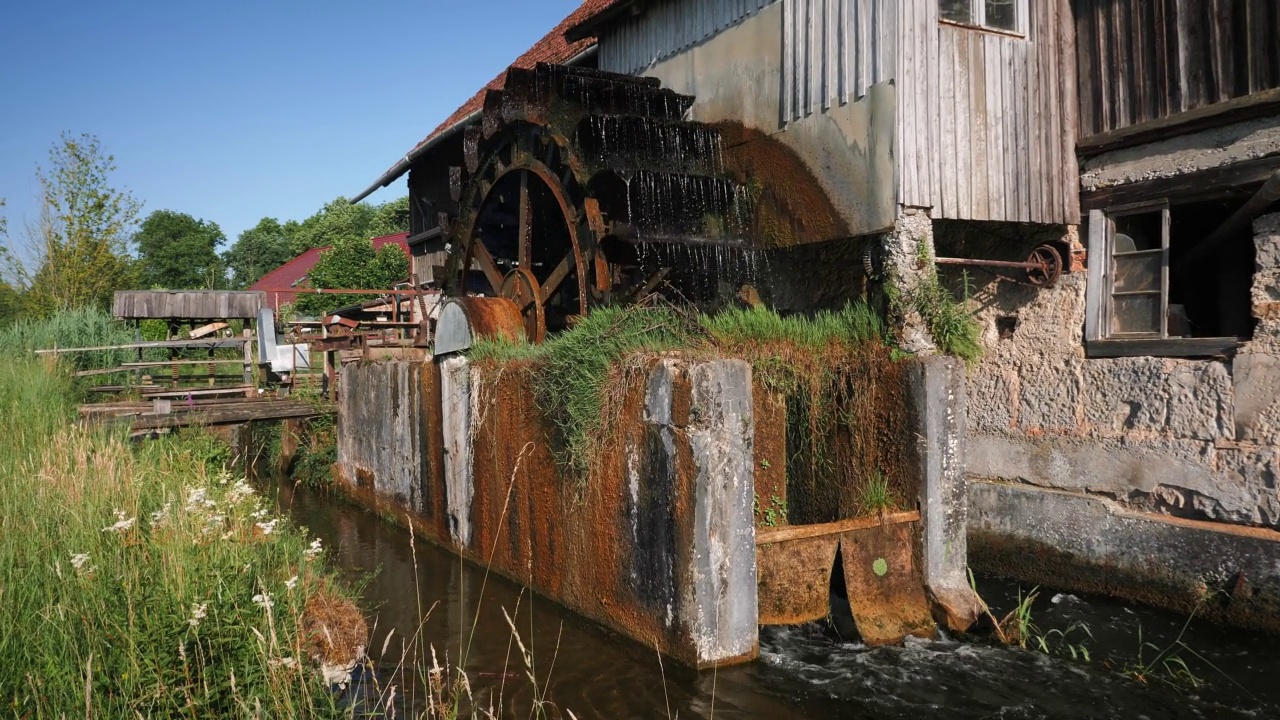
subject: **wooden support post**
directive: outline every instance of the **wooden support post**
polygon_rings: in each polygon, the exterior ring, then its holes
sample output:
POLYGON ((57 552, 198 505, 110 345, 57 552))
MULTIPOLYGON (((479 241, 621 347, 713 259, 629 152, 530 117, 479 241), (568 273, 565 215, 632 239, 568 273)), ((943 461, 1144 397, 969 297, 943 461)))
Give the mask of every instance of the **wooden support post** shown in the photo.
POLYGON ((246 327, 243 331, 243 336, 246 340, 243 345, 244 362, 243 367, 244 385, 251 385, 253 382, 253 349, 252 344, 253 331, 246 327))

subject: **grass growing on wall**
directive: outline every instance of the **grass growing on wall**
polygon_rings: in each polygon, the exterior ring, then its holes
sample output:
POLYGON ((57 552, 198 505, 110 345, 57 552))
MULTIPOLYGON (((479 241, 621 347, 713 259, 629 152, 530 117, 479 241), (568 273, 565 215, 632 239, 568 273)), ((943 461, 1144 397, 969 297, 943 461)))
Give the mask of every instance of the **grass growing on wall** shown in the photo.
POLYGON ((311 613, 317 608, 345 608, 348 625, 362 626, 359 614, 325 569, 319 547, 284 518, 276 517, 247 483, 224 472, 225 449, 210 437, 195 435, 133 445, 120 433, 74 424, 73 385, 66 376, 25 355, 0 354, 0 706, 16 717, 315 717, 335 714, 312 656, 336 662, 351 649, 335 647, 326 640, 353 628, 320 629, 311 613))
MULTIPOLYGON (((575 327, 539 345, 503 340, 478 342, 468 355, 477 365, 526 364, 537 404, 556 430, 557 457, 566 473, 581 483, 587 480, 620 407, 619 388, 627 387, 627 372, 647 367, 644 359, 678 349, 682 356, 735 357, 750 361, 757 376, 769 390, 785 397, 787 409, 788 476, 816 488, 840 484, 831 480, 838 469, 837 426, 869 422, 868 405, 875 396, 870 391, 880 378, 867 367, 891 364, 883 321, 866 303, 853 303, 839 311, 788 317, 764 308, 727 310, 713 315, 691 315, 670 307, 603 308, 592 312, 575 327), (842 414, 841 408, 857 408, 852 414, 842 414)), ((799 506, 800 515, 836 515, 841 499, 813 494, 821 508, 799 506)))

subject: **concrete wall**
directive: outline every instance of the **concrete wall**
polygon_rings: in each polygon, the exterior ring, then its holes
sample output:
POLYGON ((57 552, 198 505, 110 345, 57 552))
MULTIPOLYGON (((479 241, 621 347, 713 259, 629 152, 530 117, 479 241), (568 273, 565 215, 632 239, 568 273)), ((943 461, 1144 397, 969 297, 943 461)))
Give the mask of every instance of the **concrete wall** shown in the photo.
MULTIPOLYGON (((1243 537, 1274 566, 1280 547, 1280 490, 1277 486, 1277 447, 1280 437, 1280 215, 1270 215, 1254 223, 1257 266, 1253 279, 1253 313, 1258 322, 1253 340, 1241 345, 1233 359, 1144 358, 1087 359, 1083 351, 1085 275, 1066 274, 1055 287, 1039 290, 1010 283, 981 283, 974 299, 983 328, 987 356, 970 374, 968 465, 973 509, 970 539, 975 566, 1060 586, 1065 582, 1183 609, 1204 586, 1214 589, 1244 571, 1263 595, 1279 588, 1241 558, 1243 537), (1092 567, 1095 580, 1104 566, 1112 581, 1080 582, 1088 573, 1061 574, 1059 564, 1013 563, 1015 546, 1068 556, 1077 567, 1092 567), (1208 570, 1209 548, 1232 547, 1208 570), (1170 590, 1165 595, 1141 589, 1147 580, 1170 590), (1181 531, 1185 520, 1201 521, 1194 533, 1181 531), (1244 534, 1234 528, 1243 525, 1257 526, 1244 534)), ((1234 615, 1256 624, 1257 612, 1234 615)))
POLYGON ((660 78, 666 88, 696 96, 692 119, 712 123, 724 123, 726 158, 730 168, 739 168, 744 181, 753 176, 771 196, 764 201, 775 203, 773 223, 783 226, 770 229, 776 244, 783 245, 821 241, 881 231, 893 226, 896 208, 893 154, 895 92, 891 82, 871 86, 861 99, 809 114, 782 127, 782 37, 783 3, 774 3, 706 40, 645 69, 642 74, 660 78))
POLYGON ((517 365, 478 367, 455 355, 436 366, 397 362, 348 366, 343 369, 339 468, 344 489, 365 505, 410 518, 418 532, 594 620, 696 668, 753 659, 758 649, 754 520, 752 516, 754 417, 750 366, 740 361, 688 362, 667 358, 633 379, 599 465, 582 483, 563 474, 548 440, 552 431, 535 408, 527 373, 517 365), (441 433, 422 433, 423 406, 433 403, 442 409, 431 421, 441 433))

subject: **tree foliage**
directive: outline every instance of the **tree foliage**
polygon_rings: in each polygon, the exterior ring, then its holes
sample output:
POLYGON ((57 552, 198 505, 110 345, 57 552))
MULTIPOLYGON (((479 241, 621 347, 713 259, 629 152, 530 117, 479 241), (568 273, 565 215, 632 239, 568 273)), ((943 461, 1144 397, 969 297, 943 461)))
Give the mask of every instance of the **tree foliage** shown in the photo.
POLYGON ((375 206, 351 203, 344 198, 339 197, 325 205, 320 211, 300 223, 290 235, 292 252, 296 255, 316 247, 336 246, 344 241, 360 239, 365 240, 374 237, 408 231, 409 217, 408 197, 375 206))
MULTIPOLYGON (((309 274, 309 285, 314 288, 333 289, 390 289, 392 285, 407 278, 409 271, 409 260, 399 245, 389 244, 376 251, 368 238, 343 239, 321 253, 320 258, 309 274)), ((319 315, 334 308, 368 299, 368 296, 341 296, 317 294, 300 294, 295 304, 297 311, 305 315, 319 315)))
POLYGON ((24 265, 12 269, 22 276, 28 310, 36 315, 44 316, 57 309, 109 305, 113 291, 134 285, 133 268, 127 253, 128 238, 141 206, 128 191, 114 188, 111 177, 116 169, 114 157, 103 150, 97 137, 89 134, 74 135, 65 132, 51 150, 48 165, 36 168, 40 191, 40 218, 38 224, 27 232, 27 255, 36 269, 28 274, 24 265))
POLYGON ((151 213, 143 222, 139 231, 134 237, 139 259, 139 278, 145 287, 160 289, 222 289, 227 285, 225 269, 217 252, 217 246, 226 240, 218 224, 197 219, 188 214, 167 210, 158 210, 151 213))
POLYGON ((236 242, 223 255, 223 261, 231 273, 231 287, 238 289, 247 288, 272 270, 288 261, 295 255, 291 247, 290 235, 299 225, 292 221, 282 225, 276 218, 264 218, 255 226, 241 233, 236 242))

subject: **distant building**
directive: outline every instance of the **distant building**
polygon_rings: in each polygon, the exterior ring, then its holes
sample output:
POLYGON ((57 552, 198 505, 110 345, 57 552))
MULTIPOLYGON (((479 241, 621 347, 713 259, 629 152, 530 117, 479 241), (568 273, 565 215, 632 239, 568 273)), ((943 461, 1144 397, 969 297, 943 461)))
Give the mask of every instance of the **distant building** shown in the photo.
MULTIPOLYGON (((293 303, 298 293, 293 288, 303 289, 309 286, 308 280, 309 274, 319 259, 321 253, 330 248, 327 246, 310 249, 268 273, 248 288, 248 290, 266 292, 268 306, 278 313, 281 306, 293 303)), ((389 244, 397 244, 408 256, 410 252, 407 242, 408 233, 399 233, 370 239, 376 251, 389 244)))

